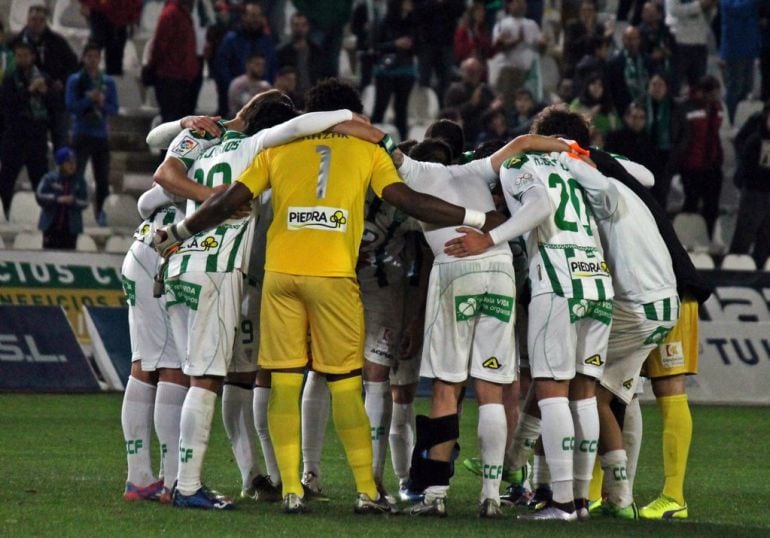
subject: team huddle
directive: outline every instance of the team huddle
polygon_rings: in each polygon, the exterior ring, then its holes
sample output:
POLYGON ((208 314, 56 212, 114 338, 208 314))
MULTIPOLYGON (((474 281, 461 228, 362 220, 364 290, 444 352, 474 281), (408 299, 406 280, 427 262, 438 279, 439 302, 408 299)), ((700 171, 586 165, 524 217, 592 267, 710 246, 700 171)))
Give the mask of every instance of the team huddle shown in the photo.
POLYGON ((459 451, 459 419, 466 382, 471 377, 477 401, 480 458, 464 458, 463 466, 481 476, 479 517, 503 517, 501 505, 529 505, 528 519, 578 521, 594 516, 663 519, 688 517, 682 488, 691 428, 683 378, 697 371, 697 307, 711 292, 696 273, 665 215, 646 190, 655 180, 645 167, 589 147, 589 129, 581 115, 552 106, 540 113, 530 134, 464 152, 463 127, 444 119, 430 125, 424 141, 399 144, 363 118, 360 98, 351 87, 330 78, 308 91, 304 115, 276 89, 256 95, 229 123, 197 116, 158 126, 147 136, 150 146, 169 148, 152 187, 139 199, 140 224, 122 270, 129 311, 133 363, 121 413, 129 463, 125 500, 157 500, 179 507, 231 509, 235 501, 207 488, 200 480, 218 392, 221 388, 223 421, 242 479, 242 497, 282 502, 285 513, 304 513, 308 499, 322 499, 320 456, 330 413, 355 479, 355 513, 447 516, 447 498, 459 451), (640 374, 650 377, 664 417, 665 484, 661 496, 637 511, 631 488, 641 441, 640 374), (419 376, 433 381, 429 415, 414 417, 413 401, 419 376), (384 490, 383 475, 388 447, 399 486, 398 498, 384 490), (153 425, 162 450, 161 476, 154 475, 149 449, 153 425), (264 471, 257 461, 257 437, 265 460, 264 471))

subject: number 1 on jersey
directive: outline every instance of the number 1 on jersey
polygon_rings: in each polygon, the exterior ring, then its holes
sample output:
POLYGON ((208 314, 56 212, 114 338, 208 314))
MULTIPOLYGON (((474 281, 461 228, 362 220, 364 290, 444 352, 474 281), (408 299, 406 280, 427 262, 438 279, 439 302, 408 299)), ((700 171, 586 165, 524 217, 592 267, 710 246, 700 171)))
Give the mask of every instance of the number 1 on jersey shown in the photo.
POLYGON ((316 153, 320 154, 320 163, 316 189, 316 195, 318 199, 324 198, 326 194, 326 189, 330 170, 331 156, 331 147, 324 145, 317 145, 315 148, 316 153))

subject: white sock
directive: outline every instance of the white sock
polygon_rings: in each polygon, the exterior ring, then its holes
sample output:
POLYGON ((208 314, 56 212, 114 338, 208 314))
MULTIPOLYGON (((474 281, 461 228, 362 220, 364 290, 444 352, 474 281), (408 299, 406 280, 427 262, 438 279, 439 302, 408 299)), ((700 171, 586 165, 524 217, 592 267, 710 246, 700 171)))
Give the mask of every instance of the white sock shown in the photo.
POLYGON ((130 376, 125 388, 121 414, 121 420, 125 443, 128 468, 127 481, 142 488, 158 480, 154 476, 151 463, 151 450, 152 420, 155 401, 156 387, 130 376))
POLYGON ((623 435, 624 446, 627 454, 627 463, 626 468, 630 488, 632 492, 642 439, 643 429, 643 423, 641 411, 638 398, 634 397, 631 402, 626 407, 624 418, 623 435))
POLYGON ((541 424, 541 419, 525 413, 521 413, 512 440, 511 444, 506 452, 504 465, 507 469, 516 470, 521 468, 528 462, 529 458, 533 451, 538 437, 540 436, 541 424))
POLYGON ((271 438, 270 438, 267 419, 267 409, 271 388, 257 386, 254 390, 254 419, 257 434, 259 438, 267 472, 273 484, 277 484, 281 482, 280 472, 278 466, 271 438))
POLYGON ((544 455, 535 454, 533 458, 532 475, 532 484, 535 488, 545 486, 550 487, 551 481, 550 471, 548 464, 544 455))
POLYGON ((383 475, 385 460, 387 454, 388 438, 387 434, 389 433, 392 413, 392 398, 389 381, 379 382, 363 381, 365 393, 365 409, 370 422, 373 456, 373 471, 375 482, 381 484, 383 475))
POLYGON ((182 407, 180 422, 180 437, 179 448, 180 458, 178 472, 177 490, 184 495, 193 495, 201 486, 201 471, 203 462, 208 446, 212 420, 215 408, 217 393, 198 387, 191 387, 188 391, 182 407))
POLYGON ((320 478, 320 463, 324 437, 325 432, 329 417, 330 403, 330 393, 324 376, 311 371, 308 374, 302 396, 302 441, 303 473, 311 472, 320 478))
POLYGON ((160 443, 162 463, 161 468, 165 487, 171 489, 177 478, 179 457, 179 442, 181 410, 188 388, 174 383, 161 381, 157 386, 154 417, 155 431, 160 443))
POLYGON ((492 499, 499 503, 499 491, 503 468, 507 428, 505 410, 503 404, 485 404, 478 407, 478 427, 477 432, 479 441, 482 466, 482 483, 481 500, 492 499))
POLYGON ((603 491, 607 493, 607 500, 617 506, 622 507, 627 506, 633 502, 633 498, 631 492, 626 470, 627 462, 627 457, 624 449, 621 449, 608 452, 600 456, 601 465, 604 472, 603 487, 603 491))
POLYGON ((574 480, 573 489, 575 499, 587 499, 595 461, 597 453, 599 434, 599 419, 596 398, 591 398, 569 402, 575 430, 575 446, 573 464, 574 480))
POLYGON ((538 402, 541 413, 542 438, 544 451, 550 471, 554 503, 568 503, 573 501, 573 452, 575 432, 567 397, 554 397, 543 399, 538 402))
POLYGON ((234 457, 242 478, 242 488, 245 489, 249 487, 254 476, 261 473, 257 463, 256 432, 254 424, 253 407, 253 389, 246 389, 236 385, 225 384, 222 391, 222 416, 224 427, 232 448, 234 457))
POLYGON ((392 463, 394 472, 400 483, 408 479, 412 452, 414 448, 414 407, 412 403, 406 404, 393 403, 392 417, 389 438, 392 463))

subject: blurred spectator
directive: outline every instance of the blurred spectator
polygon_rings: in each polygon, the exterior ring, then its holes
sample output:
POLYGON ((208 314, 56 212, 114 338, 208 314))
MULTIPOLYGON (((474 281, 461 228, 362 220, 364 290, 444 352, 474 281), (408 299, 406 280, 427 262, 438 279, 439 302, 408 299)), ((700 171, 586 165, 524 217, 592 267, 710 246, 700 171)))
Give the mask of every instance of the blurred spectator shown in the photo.
POLYGON ((579 18, 568 24, 565 28, 563 48, 564 73, 567 78, 573 78, 577 64, 586 55, 593 54, 596 47, 597 38, 609 44, 614 30, 612 25, 606 26, 598 21, 596 4, 595 0, 584 0, 580 3, 579 18))
MULTIPOLYGON (((260 3, 250 2, 245 5, 239 28, 228 33, 222 42, 217 53, 215 78, 221 102, 221 94, 227 95, 232 80, 245 72, 246 60, 254 53, 262 54, 266 62, 265 80, 272 84, 278 65, 275 49, 272 39, 266 31, 266 23, 260 3)), ((220 110, 219 114, 223 116, 227 115, 228 110, 220 110)))
POLYGON ((310 38, 323 51, 319 73, 322 78, 337 76, 339 71, 339 59, 345 28, 351 18, 353 0, 291 0, 297 10, 305 14, 310 22, 311 29, 310 38))
POLYGON ((707 45, 710 28, 710 22, 713 16, 716 0, 665 0, 666 23, 675 39, 674 61, 678 82, 677 86, 686 84, 690 87, 694 85, 706 74, 707 64, 707 45))
POLYGON ((650 191, 663 209, 667 208, 668 197, 675 166, 675 158, 672 154, 672 148, 675 140, 680 140, 683 127, 683 120, 677 103, 672 97, 667 79, 663 75, 656 73, 651 76, 647 94, 644 99, 646 115, 646 128, 655 147, 654 158, 658 164, 656 169, 651 168, 655 174, 655 184, 650 191))
POLYGON ((294 67, 296 75, 296 92, 302 95, 309 89, 317 83, 321 76, 321 72, 323 51, 314 43, 308 40, 310 29, 310 24, 307 17, 298 11, 291 16, 290 22, 291 40, 279 48, 277 52, 278 63, 281 67, 288 66, 294 67))
POLYGON ((628 26, 623 32, 622 42, 624 46, 608 61, 607 81, 609 85, 606 89, 612 97, 616 111, 625 111, 631 102, 643 96, 646 92, 649 77, 644 57, 640 50, 641 40, 639 30, 633 26, 628 26))
POLYGON ((761 94, 761 99, 767 101, 770 97, 770 0, 761 0, 759 6, 759 21, 761 37, 760 60, 761 94))
POLYGON ((0 84, 6 74, 12 71, 14 67, 14 54, 12 48, 9 47, 6 41, 5 27, 1 19, 0 22, 0 84))
POLYGON ((538 103, 528 89, 523 88, 516 91, 513 110, 508 116, 508 123, 512 136, 516 136, 529 133, 532 122, 534 118, 544 107, 543 103, 538 103))
MULTIPOLYGON (((204 58, 208 67, 209 78, 214 79, 216 84, 216 67, 217 53, 222 42, 227 33, 235 26, 237 17, 238 10, 225 0, 217 0, 214 6, 215 17, 213 23, 207 27, 206 40, 204 51, 204 58)), ((217 85, 217 111, 219 112, 228 110, 227 96, 227 92, 221 92, 217 85)))
POLYGON ((359 0, 353 9, 350 28, 356 39, 356 56, 358 64, 359 90, 362 90, 372 82, 372 70, 377 57, 374 49, 374 45, 376 38, 376 31, 386 11, 386 0, 359 0))
POLYGON ((47 249, 65 249, 72 250, 76 248, 77 236, 83 231, 82 212, 88 205, 88 195, 86 183, 82 173, 78 172, 75 154, 69 147, 61 147, 55 153, 55 162, 57 166, 57 170, 49 172, 43 176, 36 190, 36 199, 42 210, 40 216, 38 227, 43 233, 43 247, 47 249))
POLYGON ((260 53, 254 53, 247 59, 245 68, 246 72, 232 80, 228 92, 228 103, 229 117, 235 117, 236 113, 256 94, 267 90, 271 88, 270 84, 263 80, 266 66, 266 62, 264 56, 260 53))
POLYGON ((493 30, 493 44, 500 52, 493 57, 489 64, 490 74, 490 81, 500 94, 507 110, 513 107, 514 91, 522 86, 529 88, 537 99, 541 98, 542 86, 539 76, 539 50, 545 46, 546 41, 536 21, 524 18, 526 7, 525 0, 508 0, 506 7, 507 15, 496 24, 493 30))
POLYGON ((723 155, 719 132, 723 115, 720 97, 720 83, 714 76, 706 75, 691 89, 690 96, 683 105, 683 113, 686 119, 681 140, 676 143, 674 150, 680 159, 679 168, 681 175, 685 198, 682 212, 697 213, 702 202, 701 214, 705 218, 709 234, 713 233, 714 225, 718 214, 719 200, 723 178, 722 173, 723 155))
POLYGON ((491 34, 486 23, 486 2, 482 0, 473 0, 460 20, 454 35, 454 46, 453 46, 455 61, 459 64, 469 57, 473 57, 485 63, 491 57, 493 52, 491 34))
POLYGON ((450 84, 454 62, 453 51, 453 40, 458 21, 465 10, 465 0, 413 0, 416 40, 415 49, 418 65, 418 84, 422 87, 430 87, 434 71, 437 81, 434 87, 440 103, 443 98, 444 89, 450 84))
POLYGON ((155 92, 163 122, 173 121, 194 113, 197 99, 197 92, 195 85, 200 73, 199 61, 196 52, 196 38, 191 16, 194 0, 167 0, 160 15, 152 45, 148 67, 155 75, 155 92))
POLYGON ((598 76, 607 84, 608 76, 608 60, 610 53, 610 48, 609 43, 604 37, 596 35, 587 39, 588 49, 588 53, 582 57, 575 68, 573 86, 573 95, 576 96, 582 92, 588 79, 598 76))
POLYGON ((409 96, 415 80, 414 53, 414 35, 413 0, 389 0, 387 14, 377 29, 377 35, 375 46, 377 57, 373 72, 376 90, 372 122, 381 124, 392 96, 394 99, 395 125, 399 132, 401 140, 405 140, 408 134, 407 117, 407 108, 409 96))
POLYGON ((759 269, 763 267, 770 253, 770 214, 767 210, 770 205, 770 103, 766 103, 762 113, 760 122, 746 140, 739 157, 739 165, 735 175, 736 186, 741 189, 741 195, 735 231, 730 248, 730 253, 747 254, 753 244, 752 254, 759 269))
POLYGON ((641 37, 641 52, 647 59, 649 71, 663 73, 668 80, 672 80, 673 73, 672 54, 674 43, 673 37, 668 28, 663 22, 662 6, 656 0, 650 0, 644 3, 641 17, 642 21, 638 27, 641 37))
POLYGON ((50 78, 39 68, 35 65, 36 49, 24 41, 19 40, 14 43, 15 69, 6 75, 0 89, 0 112, 4 118, 2 141, 0 145, 0 196, 6 216, 8 214, 16 180, 22 168, 26 166, 31 184, 34 190, 47 170, 47 141, 46 134, 50 113, 54 106, 50 78))
POLYGON ((47 18, 49 14, 48 8, 43 4, 31 6, 28 11, 27 24, 19 34, 9 42, 10 49, 15 49, 15 43, 24 42, 32 46, 36 53, 36 65, 51 79, 48 88, 52 105, 49 117, 49 126, 51 134, 51 140, 55 148, 66 145, 69 137, 69 123, 64 101, 64 89, 68 76, 78 69, 78 58, 64 37, 52 31, 48 26, 47 18))
MULTIPOLYGON (((476 145, 492 140, 506 140, 510 139, 511 135, 509 128, 505 111, 501 109, 489 109, 482 117, 482 130, 476 139, 476 145)), ((467 139, 467 131, 466 136, 467 139)))
POLYGON ((100 224, 105 225, 105 218, 102 212, 104 201, 109 193, 110 151, 108 139, 107 117, 118 113, 118 98, 115 84, 112 78, 100 71, 101 50, 98 44, 90 43, 85 46, 82 57, 83 69, 68 78, 66 90, 66 105, 73 118, 73 138, 77 161, 77 176, 83 176, 89 158, 92 162, 96 192, 94 208, 95 217, 100 224))
POLYGON ((605 89, 602 79, 598 76, 593 76, 587 80, 586 86, 578 97, 570 103, 569 109, 586 115, 591 124, 592 144, 598 147, 603 147, 604 139, 609 132, 620 127, 621 121, 613 105, 611 97, 605 89))
POLYGON ((304 95, 299 93, 297 90, 297 74, 296 69, 292 66, 286 66, 281 68, 280 68, 277 74, 273 88, 278 90, 289 96, 298 110, 304 110, 304 95))
POLYGON ((758 57, 761 43, 759 27, 758 10, 758 0, 720 0, 721 35, 720 50, 720 56, 724 66, 724 75, 726 94, 725 98, 728 114, 731 124, 733 124, 738 102, 745 98, 752 91, 753 81, 754 61, 758 57))
POLYGON ((193 83, 193 93, 191 97, 196 108, 198 99, 203 83, 203 72, 204 64, 206 60, 208 27, 216 22, 216 15, 212 0, 193 0, 193 8, 191 11, 191 16, 195 38, 195 53, 198 60, 198 74, 193 83))
POLYGON ((482 116, 495 99, 495 95, 491 87, 483 81, 483 75, 484 69, 482 64, 477 58, 468 58, 461 63, 460 68, 461 81, 451 83, 444 97, 445 106, 457 109, 460 113, 467 140, 471 142, 476 140, 482 128, 482 116))
POLYGON ((124 0, 119 2, 106 0, 81 0, 81 12, 88 20, 91 32, 89 39, 104 49, 105 53, 105 72, 109 75, 122 75, 124 50, 128 35, 128 27, 139 22, 142 6, 142 0, 124 0))
POLYGON ((604 149, 609 152, 619 154, 646 166, 657 178, 659 167, 656 158, 655 146, 651 138, 645 129, 647 118, 644 104, 639 102, 631 102, 628 107, 623 117, 623 126, 619 129, 610 132, 606 135, 604 149))
POLYGON ((616 17, 617 21, 629 21, 631 25, 637 26, 640 23, 643 9, 644 0, 619 0, 617 10, 616 17), (629 13, 631 16, 629 19, 629 13))

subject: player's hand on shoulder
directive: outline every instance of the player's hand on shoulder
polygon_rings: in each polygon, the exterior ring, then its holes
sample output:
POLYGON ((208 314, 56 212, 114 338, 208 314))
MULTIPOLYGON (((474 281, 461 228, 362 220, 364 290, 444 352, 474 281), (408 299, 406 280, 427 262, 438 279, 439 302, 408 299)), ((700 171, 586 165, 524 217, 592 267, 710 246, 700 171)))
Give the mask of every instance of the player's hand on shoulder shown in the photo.
POLYGON ((489 234, 481 232, 471 227, 462 226, 456 229, 461 235, 446 242, 444 252, 449 255, 457 257, 465 257, 482 253, 492 246, 493 242, 489 234))
POLYGON ((184 128, 201 133, 205 133, 213 138, 217 138, 223 134, 223 130, 221 126, 218 122, 221 118, 220 116, 186 116, 180 120, 180 125, 184 128))

